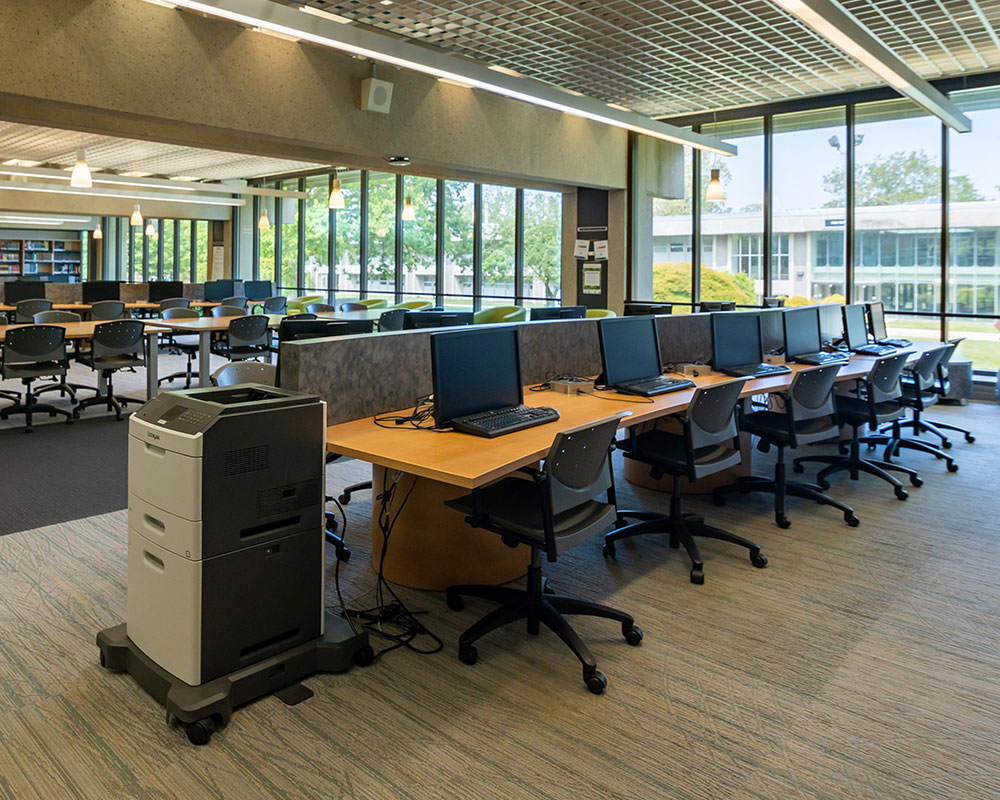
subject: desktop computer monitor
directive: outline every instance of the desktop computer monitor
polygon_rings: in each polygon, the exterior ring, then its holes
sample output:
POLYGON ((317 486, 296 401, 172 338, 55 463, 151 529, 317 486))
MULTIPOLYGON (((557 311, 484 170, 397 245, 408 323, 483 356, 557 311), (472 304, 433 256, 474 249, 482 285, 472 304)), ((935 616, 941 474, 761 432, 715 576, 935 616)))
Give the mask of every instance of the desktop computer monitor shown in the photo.
POLYGON ((245 296, 250 300, 265 300, 273 296, 272 281, 261 280, 253 281, 244 281, 245 296))
POLYGON ((859 304, 844 305, 842 310, 844 337, 849 349, 854 349, 868 344, 868 332, 865 319, 865 310, 863 305, 859 304))
POLYGON ((702 301, 700 304, 700 312, 715 312, 736 311, 736 305, 735 301, 702 301))
POLYGON ((867 304, 869 327, 871 333, 876 342, 887 338, 888 334, 886 329, 883 303, 879 301, 867 304))
POLYGON ((518 326, 504 326, 484 328, 477 327, 472 330, 432 334, 431 339, 432 382, 434 397, 434 418, 436 427, 447 427, 453 419, 498 408, 520 405, 523 401, 518 326))
POLYGON ((713 359, 713 368, 718 370, 747 365, 757 365, 763 362, 763 353, 760 316, 757 312, 713 314, 711 318, 713 359))
POLYGON ((22 300, 35 299, 45 299, 45 286, 43 282, 22 279, 4 284, 4 296, 6 304, 13 305, 22 300))
POLYGON ((404 330, 471 325, 473 322, 474 312, 409 311, 404 315, 403 326, 404 330))
POLYGON ((604 382, 605 386, 613 386, 628 382, 662 375, 662 366, 655 318, 651 316, 628 317, 600 319, 598 327, 604 382))
POLYGON ((153 281, 148 284, 148 301, 158 303, 167 299, 183 297, 183 283, 179 281, 153 281))
POLYGON ((567 306, 565 307, 539 307, 530 309, 530 321, 544 320, 573 319, 585 318, 586 313, 586 306, 567 306))
POLYGON ((784 332, 784 347, 786 356, 792 357, 800 355, 812 354, 820 352, 821 348, 819 313, 817 308, 794 308, 783 312, 784 332))
POLYGON ((88 304, 109 300, 120 300, 120 284, 116 281, 85 281, 82 286, 82 302, 88 304))
POLYGON ((234 280, 216 280, 203 283, 204 291, 204 300, 210 302, 219 302, 226 298, 234 296, 235 284, 234 280))
POLYGON ((626 302, 624 306, 624 316, 634 316, 655 315, 672 314, 673 303, 650 303, 626 302))

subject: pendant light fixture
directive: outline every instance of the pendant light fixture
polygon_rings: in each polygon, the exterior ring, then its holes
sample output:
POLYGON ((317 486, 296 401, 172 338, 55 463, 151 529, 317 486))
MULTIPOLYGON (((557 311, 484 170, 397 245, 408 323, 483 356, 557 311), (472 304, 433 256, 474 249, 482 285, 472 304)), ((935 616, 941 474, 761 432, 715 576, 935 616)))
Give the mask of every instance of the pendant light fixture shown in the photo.
POLYGON ((266 208, 262 207, 260 215, 258 221, 258 230, 265 230, 269 229, 271 225, 270 221, 268 217, 266 208))
POLYGON ((82 148, 77 151, 77 160, 71 174, 70 186, 74 188, 92 188, 93 184, 91 172, 86 160, 86 151, 82 148))
POLYGON ((712 169, 710 175, 710 180, 707 186, 705 197, 706 202, 725 202, 725 192, 720 180, 720 169, 712 169))
POLYGON ((405 203, 401 215, 401 219, 405 221, 414 221, 416 218, 414 207, 410 196, 406 196, 405 203))
POLYGON ((154 227, 152 219, 149 219, 146 226, 145 231, 145 236, 153 237, 156 233, 156 228, 154 227))
POLYGON ((345 207, 345 200, 341 189, 339 177, 335 177, 333 181, 328 204, 329 209, 335 210, 344 209, 345 207))
POLYGON ((92 238, 96 240, 103 239, 103 234, 100 222, 98 222, 95 227, 92 233, 92 238))
POLYGON ((143 218, 140 209, 140 204, 134 204, 134 209, 130 218, 130 225, 133 227, 142 227, 143 223, 143 218))

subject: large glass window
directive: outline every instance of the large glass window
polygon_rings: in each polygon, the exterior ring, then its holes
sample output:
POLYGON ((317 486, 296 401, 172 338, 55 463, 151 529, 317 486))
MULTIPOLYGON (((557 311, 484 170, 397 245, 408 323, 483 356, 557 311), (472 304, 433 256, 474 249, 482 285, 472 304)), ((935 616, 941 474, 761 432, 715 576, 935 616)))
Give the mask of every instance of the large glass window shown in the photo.
POLYGON ((191 228, 192 222, 189 220, 179 220, 177 248, 179 255, 179 275, 178 279, 188 283, 191 279, 191 228))
MULTIPOLYGON (((283 288, 292 289, 296 291, 300 288, 298 277, 298 252, 299 248, 298 227, 301 202, 297 200, 291 199, 282 199, 280 220, 281 224, 281 259, 279 285, 283 288)), ((298 180, 292 179, 282 183, 280 188, 290 191, 298 191, 298 180)))
POLYGON ((523 295, 527 299, 542 299, 552 302, 560 301, 561 292, 562 195, 557 192, 530 190, 524 190, 523 295))
POLYGON ((305 241, 304 264, 304 290, 326 290, 329 271, 329 177, 325 175, 307 177, 305 186, 308 198, 305 202, 305 241))
POLYGON ((192 222, 196 229, 196 259, 195 282, 201 283, 208 280, 208 259, 209 237, 208 230, 209 222, 202 220, 192 222))
POLYGON ((368 174, 368 226, 367 235, 368 251, 367 274, 367 292, 372 295, 395 295, 396 258, 395 247, 396 208, 396 178, 394 174, 372 172, 368 174))
POLYGON ((652 203, 653 225, 652 296, 655 301, 680 302, 691 302, 691 246, 693 211, 692 178, 693 162, 691 148, 684 148, 684 197, 672 199, 654 197, 652 203))
POLYGON ((142 226, 129 226, 131 240, 129 278, 127 279, 132 282, 141 282, 145 280, 144 271, 144 242, 145 238, 144 229, 146 223, 144 219, 142 226))
MULTIPOLYGON (((259 242, 258 280, 275 281, 275 267, 276 235, 277 231, 276 220, 277 198, 262 196, 259 201, 261 213, 257 221, 259 242)), ((267 188, 275 188, 275 184, 263 184, 267 188)))
POLYGON ((434 178, 406 175, 403 179, 403 196, 412 203, 415 219, 402 221, 403 259, 403 299, 418 299, 434 301, 436 293, 436 266, 437 182, 434 178))
POLYGON ((458 308, 472 308, 474 253, 474 184, 466 182, 445 181, 445 204, 443 284, 446 304, 458 308))
POLYGON ((335 264, 334 289, 343 296, 357 296, 360 289, 361 269, 361 172, 338 172, 346 208, 335 211, 332 224, 335 228, 335 245, 334 260, 335 264))
POLYGON ((482 262, 482 290, 484 306, 513 304, 516 295, 515 278, 515 236, 516 214, 516 190, 512 187, 485 184, 482 188, 482 203, 483 209, 482 232, 483 251, 482 262))
POLYGON ((175 220, 163 220, 161 238, 163 245, 163 256, 161 280, 175 280, 174 272, 175 238, 175 220))

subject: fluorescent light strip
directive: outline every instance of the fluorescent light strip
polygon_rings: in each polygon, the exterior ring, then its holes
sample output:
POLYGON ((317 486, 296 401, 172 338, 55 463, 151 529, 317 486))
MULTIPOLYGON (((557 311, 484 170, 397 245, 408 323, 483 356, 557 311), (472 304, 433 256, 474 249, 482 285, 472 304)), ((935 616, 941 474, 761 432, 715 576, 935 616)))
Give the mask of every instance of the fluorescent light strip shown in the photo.
POLYGON ((348 18, 323 10, 308 6, 300 6, 299 10, 306 13, 342 24, 349 24, 353 21, 348 18))
MULTIPOLYGON (((235 22, 248 27, 265 29, 316 44, 436 77, 448 79, 487 91, 607 125, 640 133, 656 138, 724 155, 735 155, 738 148, 714 137, 693 133, 628 112, 628 116, 642 122, 613 117, 516 89, 511 86, 474 77, 455 71, 432 66, 416 59, 417 45, 386 38, 386 45, 405 52, 414 52, 414 58, 397 56, 385 50, 376 49, 333 38, 226 7, 230 5, 237 6, 236 0, 215 0, 209 3, 198 0, 175 0, 178 7, 235 22)), ((343 32, 356 38, 364 35, 383 38, 380 34, 366 32, 355 26, 345 26, 343 32)), ((286 10, 291 14, 296 13, 290 8, 267 2, 268 9, 266 13, 279 18, 286 10)), ((458 64, 457 60, 450 56, 439 56, 439 60, 446 60, 458 64)), ((488 70, 477 65, 470 65, 468 69, 488 70)), ((258 5, 242 0, 242 5, 258 5)), ((528 84, 526 79, 513 79, 528 84)), ((426 57, 432 57, 437 54, 428 53, 426 57)))
POLYGON ((52 219, 34 218, 0 217, 0 224, 15 225, 45 225, 56 226, 64 224, 72 224, 77 225, 90 224, 91 220, 89 218, 77 219, 52 219))
POLYGON ((110 191, 94 190, 80 190, 68 188, 27 184, 17 184, 10 182, 0 182, 0 192, 7 190, 46 193, 64 194, 103 198, 138 200, 154 202, 170 202, 233 207, 246 205, 246 201, 241 199, 206 198, 193 196, 183 197, 170 197, 165 195, 133 193, 119 193, 110 191))

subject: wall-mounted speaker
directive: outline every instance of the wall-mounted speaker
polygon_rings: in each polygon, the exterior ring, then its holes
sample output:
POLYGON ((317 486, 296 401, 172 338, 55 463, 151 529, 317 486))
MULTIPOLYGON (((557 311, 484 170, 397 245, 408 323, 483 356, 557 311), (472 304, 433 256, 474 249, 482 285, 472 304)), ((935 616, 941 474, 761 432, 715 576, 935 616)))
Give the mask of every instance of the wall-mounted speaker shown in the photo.
POLYGON ((364 78, 361 85, 361 109, 386 114, 390 112, 393 87, 391 82, 375 78, 364 78))

